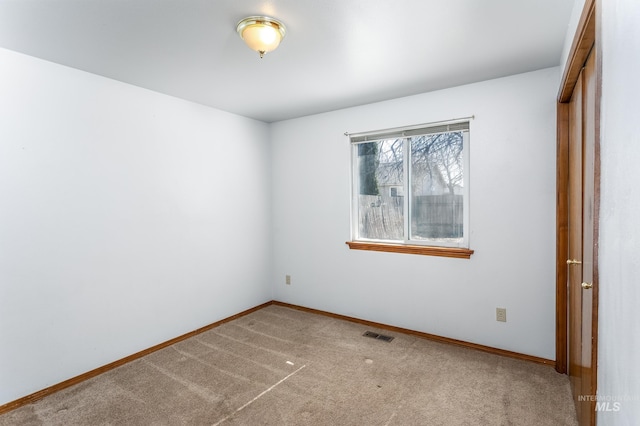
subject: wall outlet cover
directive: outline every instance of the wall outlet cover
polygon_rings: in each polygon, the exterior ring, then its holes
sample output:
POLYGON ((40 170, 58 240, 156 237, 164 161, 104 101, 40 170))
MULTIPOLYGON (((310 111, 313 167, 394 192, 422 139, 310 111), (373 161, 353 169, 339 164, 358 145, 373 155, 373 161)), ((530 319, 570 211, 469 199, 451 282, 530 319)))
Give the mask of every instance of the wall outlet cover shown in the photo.
POLYGON ((496 320, 500 322, 506 322, 506 308, 496 308, 496 320))

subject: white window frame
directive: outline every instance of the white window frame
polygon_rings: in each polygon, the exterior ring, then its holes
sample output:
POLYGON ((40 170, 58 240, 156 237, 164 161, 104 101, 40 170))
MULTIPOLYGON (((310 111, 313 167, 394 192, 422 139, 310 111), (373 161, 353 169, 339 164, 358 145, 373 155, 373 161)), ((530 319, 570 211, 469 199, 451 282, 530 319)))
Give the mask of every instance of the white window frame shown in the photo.
POLYGON ((470 245, 469 237, 470 229, 470 156, 469 140, 471 131, 471 118, 464 118, 455 120, 358 133, 349 134, 351 148, 351 241, 376 244, 383 244, 468 249, 470 245), (411 178, 410 155, 410 137, 428 134, 448 133, 462 130, 463 134, 463 231, 461 241, 457 242, 441 242, 430 240, 411 239, 411 193, 410 188, 411 178), (404 240, 389 240, 364 238, 359 236, 359 200, 358 195, 360 186, 358 168, 357 146, 362 143, 403 138, 404 179, 403 184, 404 200, 404 240), (460 130, 460 126, 464 127, 466 123, 466 129, 460 130))

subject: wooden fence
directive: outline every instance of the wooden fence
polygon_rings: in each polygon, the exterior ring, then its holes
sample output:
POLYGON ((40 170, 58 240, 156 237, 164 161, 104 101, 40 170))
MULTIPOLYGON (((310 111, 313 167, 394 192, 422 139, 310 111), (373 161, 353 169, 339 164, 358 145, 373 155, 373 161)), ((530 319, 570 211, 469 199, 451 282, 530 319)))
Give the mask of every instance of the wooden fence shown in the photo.
POLYGON ((442 195, 419 196, 414 199, 413 208, 413 233, 424 238, 461 238, 463 235, 463 195, 446 194, 442 195))
MULTIPOLYGON (((414 237, 427 239, 442 238, 460 238, 463 234, 463 195, 446 194, 442 195, 419 196, 414 198, 412 208, 412 233, 414 237)), ((403 235, 404 212, 403 197, 377 196, 369 196, 361 195, 359 199, 360 225, 360 236, 364 238, 379 239, 388 239, 403 240, 403 235)))

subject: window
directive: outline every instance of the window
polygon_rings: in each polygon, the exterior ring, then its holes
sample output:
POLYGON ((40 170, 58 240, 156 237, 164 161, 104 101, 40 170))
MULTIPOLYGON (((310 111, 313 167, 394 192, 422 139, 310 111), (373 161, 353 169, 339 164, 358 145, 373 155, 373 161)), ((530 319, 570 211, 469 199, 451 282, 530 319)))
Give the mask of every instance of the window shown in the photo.
POLYGON ((468 188, 469 162, 469 121, 463 121, 411 127, 350 135, 352 147, 352 240, 349 244, 351 248, 366 248, 371 250, 402 251, 398 246, 410 246, 413 252, 421 252, 419 247, 432 248, 437 250, 426 250, 425 254, 455 255, 453 257, 469 257, 472 251, 468 250, 469 196, 468 188))

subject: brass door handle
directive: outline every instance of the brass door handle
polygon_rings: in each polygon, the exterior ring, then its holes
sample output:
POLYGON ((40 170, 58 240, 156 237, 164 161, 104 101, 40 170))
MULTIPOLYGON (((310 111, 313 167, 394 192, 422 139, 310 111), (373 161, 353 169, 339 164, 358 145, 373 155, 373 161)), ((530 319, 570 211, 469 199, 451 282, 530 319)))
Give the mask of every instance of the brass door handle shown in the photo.
POLYGON ((582 289, 591 289, 593 286, 593 284, 591 283, 584 282, 582 283, 581 284, 582 289))
POLYGON ((569 259, 566 261, 567 265, 578 265, 583 263, 579 260, 573 259, 569 259))

